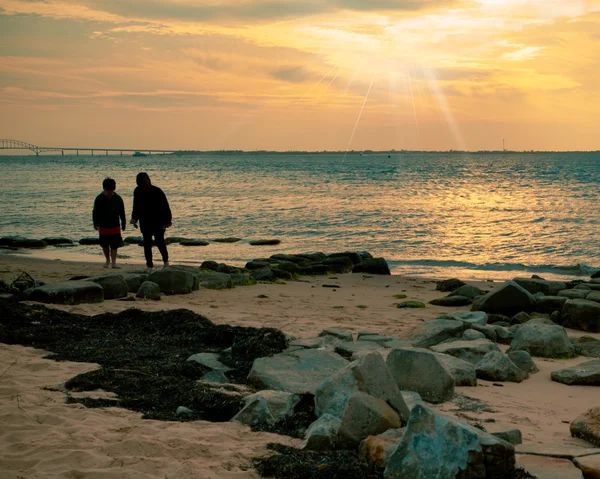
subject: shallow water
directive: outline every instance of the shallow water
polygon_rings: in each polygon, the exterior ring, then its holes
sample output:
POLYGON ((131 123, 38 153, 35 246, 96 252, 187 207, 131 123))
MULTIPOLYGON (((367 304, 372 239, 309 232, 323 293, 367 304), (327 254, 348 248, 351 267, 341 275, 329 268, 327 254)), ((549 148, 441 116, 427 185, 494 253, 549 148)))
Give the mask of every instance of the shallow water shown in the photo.
MULTIPOLYGON (((0 236, 14 234, 34 238, 63 235, 76 239, 95 235, 91 222, 91 206, 105 176, 115 177, 129 216, 136 173, 144 170, 167 195, 175 218, 168 235, 209 239, 228 236, 242 237, 244 242, 195 248, 171 246, 171 255, 175 261, 198 262, 208 259, 240 264, 251 258, 266 256, 278 252, 365 250, 386 258, 396 273, 441 277, 506 278, 521 274, 539 273, 551 278, 586 274, 600 267, 600 206, 598 199, 600 180, 600 153, 399 154, 390 155, 296 154, 250 154, 130 157, 110 156, 52 156, 0 157, 0 236), (246 241, 260 238, 281 238, 281 245, 273 247, 251 247, 246 241)), ((77 247, 43 252, 67 259, 74 252, 99 256, 99 247, 77 247)), ((142 249, 133 245, 121 251, 125 255, 142 259, 142 249)), ((127 229, 125 235, 139 235, 139 231, 127 229)))

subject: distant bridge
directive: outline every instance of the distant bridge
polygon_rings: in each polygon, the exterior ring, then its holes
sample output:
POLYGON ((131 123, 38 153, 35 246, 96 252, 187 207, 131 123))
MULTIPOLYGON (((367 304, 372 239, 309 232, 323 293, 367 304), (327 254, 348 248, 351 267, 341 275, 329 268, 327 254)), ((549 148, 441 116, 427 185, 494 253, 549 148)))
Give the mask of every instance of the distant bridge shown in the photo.
POLYGON ((29 150, 33 152, 38 156, 40 153, 49 152, 60 152, 64 156, 65 152, 75 153, 78 157, 81 151, 83 153, 89 152, 93 157, 95 152, 104 152, 105 156, 109 156, 109 152, 118 153, 123 157, 123 153, 129 153, 141 155, 166 154, 172 154, 177 150, 148 150, 101 148, 60 147, 44 147, 31 144, 17 140, 7 139, 0 139, 0 150, 29 150))

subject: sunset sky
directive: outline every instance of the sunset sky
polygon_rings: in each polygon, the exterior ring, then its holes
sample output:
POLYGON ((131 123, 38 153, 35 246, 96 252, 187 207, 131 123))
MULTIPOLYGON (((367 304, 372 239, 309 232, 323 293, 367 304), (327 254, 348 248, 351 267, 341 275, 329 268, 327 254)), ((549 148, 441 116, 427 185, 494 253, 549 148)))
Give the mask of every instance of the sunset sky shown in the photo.
POLYGON ((126 148, 318 150, 409 149, 501 149, 503 137, 508 149, 600 150, 600 0, 103 0, 0 0, 0 138, 11 138, 45 146, 126 148))

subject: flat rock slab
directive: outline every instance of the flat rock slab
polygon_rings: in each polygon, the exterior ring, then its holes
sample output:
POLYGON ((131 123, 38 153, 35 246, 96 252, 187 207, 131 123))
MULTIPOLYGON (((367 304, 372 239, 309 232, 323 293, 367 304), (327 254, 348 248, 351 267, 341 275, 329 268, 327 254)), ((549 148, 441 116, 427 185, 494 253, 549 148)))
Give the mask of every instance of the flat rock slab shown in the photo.
POLYGON ((572 436, 581 438, 598 447, 600 447, 600 407, 595 407, 582 414, 571 423, 570 430, 572 436))
POLYGON ((574 463, 583 473, 585 479, 600 479, 600 454, 596 455, 593 455, 581 457, 574 459, 574 463))
POLYGON ((411 329, 401 333, 399 339, 409 341, 414 347, 427 348, 434 346, 446 340, 454 338, 460 338, 464 331, 469 328, 461 321, 441 319, 425 322, 411 329))
POLYGON ((455 341, 437 345, 432 347, 431 350, 438 353, 448 354, 468 362, 475 365, 488 353, 499 350, 496 344, 486 339, 478 339, 480 340, 468 341, 455 341))
POLYGON ((350 358, 355 353, 362 351, 376 351, 381 350, 386 348, 374 342, 368 341, 364 341, 360 340, 355 342, 353 341, 341 342, 335 345, 335 352, 346 358, 350 358))
POLYGON ((299 347, 307 349, 317 349, 323 347, 324 343, 324 339, 321 337, 316 337, 318 338, 313 338, 297 339, 290 341, 289 346, 292 347, 299 347))
POLYGON ((579 385, 600 386, 600 359, 594 359, 569 368, 553 371, 551 375, 552 380, 563 384, 572 385, 579 385))
POLYGON ((63 282, 51 283, 32 289, 29 295, 28 299, 32 301, 37 301, 45 303, 75 305, 83 303, 98 303, 104 301, 104 290, 99 284, 89 281, 65 281, 63 282))
POLYGON ((545 456, 572 460, 575 458, 593 455, 600 454, 600 448, 587 448, 578 446, 566 445, 567 446, 557 445, 531 444, 523 444, 515 446, 515 452, 518 454, 525 454, 539 456, 545 456))
POLYGON ((336 354, 328 351, 316 349, 306 349, 284 354, 278 354, 271 357, 258 358, 254 362, 248 378, 249 382, 258 388, 290 392, 300 394, 315 394, 318 387, 324 380, 348 364, 348 362, 336 354))
POLYGON ((522 468, 537 479, 583 479, 584 477, 580 469, 575 466, 571 460, 552 457, 548 457, 528 455, 516 455, 516 463, 517 467, 522 468))

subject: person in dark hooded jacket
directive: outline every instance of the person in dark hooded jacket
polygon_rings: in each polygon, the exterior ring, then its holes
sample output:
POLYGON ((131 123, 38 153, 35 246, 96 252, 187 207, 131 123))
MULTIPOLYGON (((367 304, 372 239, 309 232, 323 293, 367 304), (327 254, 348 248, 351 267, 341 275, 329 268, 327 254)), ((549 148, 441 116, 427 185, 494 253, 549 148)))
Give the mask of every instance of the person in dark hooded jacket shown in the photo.
POLYGON ((166 229, 172 225, 172 215, 167 198, 163 191, 159 188, 151 184, 148 174, 144 172, 140 172, 136 178, 137 186, 134 191, 131 224, 137 227, 138 221, 143 238, 145 258, 147 267, 150 271, 153 267, 152 249, 153 237, 161 255, 165 266, 169 266, 169 259, 168 252, 164 237, 166 229))

